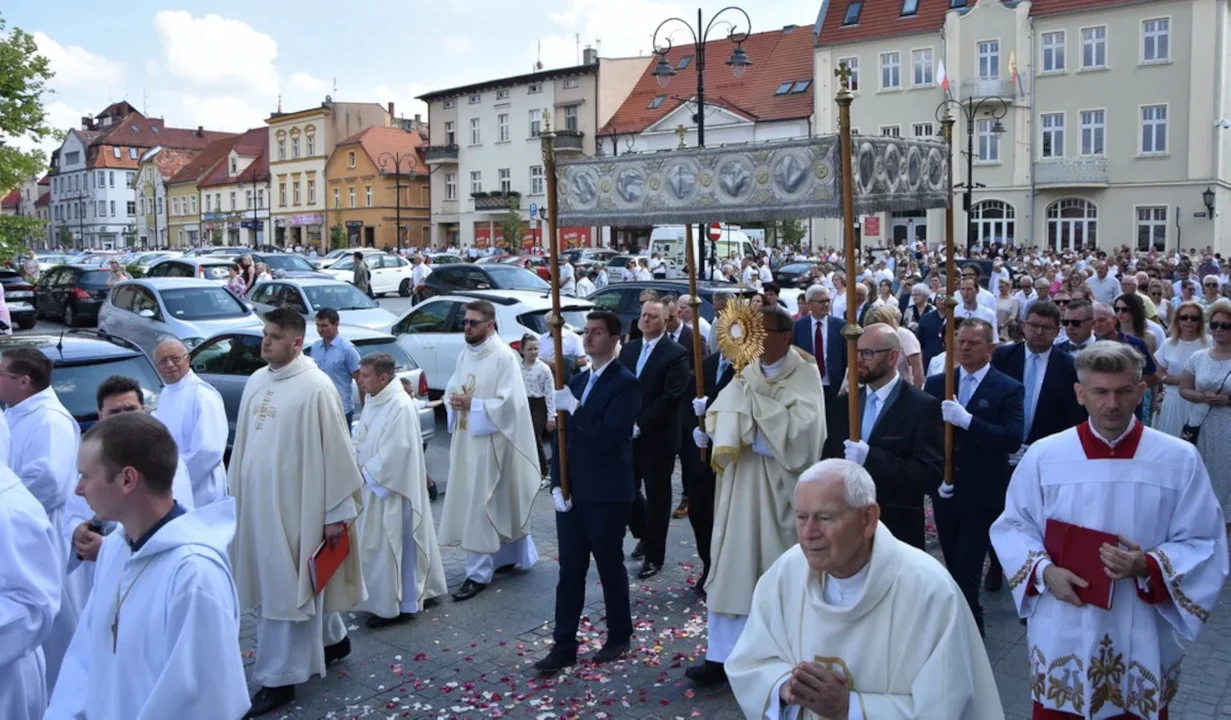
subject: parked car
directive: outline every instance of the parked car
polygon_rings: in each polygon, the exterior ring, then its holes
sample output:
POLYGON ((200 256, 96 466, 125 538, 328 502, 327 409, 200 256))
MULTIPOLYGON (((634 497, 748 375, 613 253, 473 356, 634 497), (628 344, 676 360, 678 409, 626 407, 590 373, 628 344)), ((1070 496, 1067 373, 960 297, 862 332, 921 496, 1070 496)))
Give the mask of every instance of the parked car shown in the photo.
POLYGON ((435 252, 430 252, 425 254, 430 260, 431 265, 434 267, 438 265, 446 265, 464 263, 462 256, 453 253, 435 252))
POLYGON ((145 276, 151 267, 165 259, 181 257, 181 253, 174 251, 152 251, 132 253, 122 258, 120 263, 127 269, 136 269, 136 276, 145 276))
POLYGON ((607 271, 609 283, 623 282, 623 271, 627 266, 629 261, 636 260, 644 256, 628 254, 622 254, 611 257, 607 262, 607 271))
POLYGON ((418 289, 421 298, 463 291, 486 290, 530 290, 545 293, 550 290, 549 284, 533 272, 522 267, 503 265, 480 265, 476 263, 461 263, 435 268, 418 289))
POLYGON ((567 258, 576 270, 593 270, 596 265, 607 263, 618 255, 615 251, 599 248, 580 248, 563 251, 563 256, 567 258))
POLYGON ((314 324, 316 313, 323 308, 332 308, 338 312, 342 323, 387 331, 397 318, 351 284, 331 279, 278 279, 258 283, 248 291, 247 300, 261 314, 278 307, 291 307, 303 315, 309 324, 314 324))
MULTIPOLYGON (((442 393, 455 368, 457 357, 466 345, 462 325, 467 303, 480 299, 491 301, 496 309, 496 328, 501 338, 515 349, 519 348, 522 336, 527 333, 539 335, 547 332, 546 316, 551 310, 551 299, 541 293, 521 290, 499 291, 488 290, 444 294, 419 303, 393 325, 391 331, 419 366, 425 370, 431 391, 437 395, 442 393)), ((588 300, 570 299, 561 307, 566 329, 579 333, 585 326, 585 316, 594 306, 588 300)))
POLYGON ((135 380, 142 388, 147 411, 155 409, 163 384, 150 361, 140 349, 128 341, 91 330, 74 330, 61 334, 38 334, 0 338, 0 352, 14 347, 32 347, 42 352, 53 364, 52 387, 60 401, 84 431, 98 421, 96 390, 104 380, 114 375, 121 375, 135 380))
POLYGON ((381 255, 385 254, 383 251, 371 248, 346 248, 333 250, 324 256, 315 259, 311 261, 319 269, 323 270, 331 268, 334 264, 345 258, 352 257, 355 252, 361 252, 367 255, 381 255))
MULTIPOLYGON (((40 273, 45 272, 55 266, 63 264, 72 264, 74 257, 67 254, 45 254, 36 252, 36 257, 39 267, 40 273)), ((17 258, 18 264, 24 259, 17 258)))
POLYGON ((4 297, 12 321, 13 329, 28 330, 34 327, 36 323, 35 296, 34 287, 27 282, 17 270, 0 269, 0 283, 3 287, 4 297))
POLYGON ((217 284, 209 281, 190 278, 145 278, 118 283, 113 286, 99 313, 98 323, 100 330, 133 342, 152 357, 155 347, 164 340, 171 338, 180 339, 189 350, 216 333, 237 327, 262 327, 262 321, 248 305, 217 284))
POLYGON ((271 275, 280 275, 284 272, 286 277, 295 278, 330 278, 328 274, 320 271, 314 265, 304 258, 298 255, 290 253, 262 254, 249 253, 255 262, 265 263, 271 275))
MULTIPOLYGON (((641 310, 639 298, 641 292, 648 289, 656 291, 660 296, 689 294, 689 282, 685 280, 653 280, 649 281, 628 281, 608 286, 589 295, 586 299, 592 302, 597 308, 611 311, 620 316, 623 334, 628 334, 631 327, 637 323, 641 310)), ((727 290, 746 296, 753 296, 756 291, 740 288, 734 284, 700 280, 697 283, 697 293, 701 301, 699 308, 701 316, 712 323, 714 319, 713 294, 719 290, 727 290)))
POLYGON ((59 318, 69 327, 96 323, 99 310, 107 296, 109 273, 108 269, 78 265, 62 265, 42 273, 34 291, 35 297, 36 318, 59 318))
MULTIPOLYGON (((251 374, 266 365, 260 353, 264 327, 232 329, 209 338, 191 351, 191 367, 196 374, 219 391, 223 398, 229 425, 228 452, 232 445, 244 386, 251 374)), ((428 390, 425 374, 391 335, 368 329, 344 324, 339 326, 339 334, 353 343, 361 356, 382 352, 388 353, 394 357, 398 378, 407 377, 420 397, 426 398, 428 390)), ((423 409, 419 411, 420 428, 425 446, 435 431, 435 415, 433 410, 423 409)), ((309 323, 304 341, 305 352, 318 338, 314 323, 309 323)))
POLYGON ((195 278, 207 280, 224 287, 230 280, 230 268, 234 265, 234 261, 223 257, 206 255, 202 256, 190 257, 186 256, 176 258, 164 259, 152 266, 146 274, 147 278, 165 277, 172 278, 195 278))
POLYGON ((802 288, 806 286, 803 281, 817 264, 810 261, 788 263, 782 265, 772 272, 774 280, 781 288, 802 288))
MULTIPOLYGON (((412 265, 404 258, 394 255, 381 253, 365 255, 365 261, 371 272, 371 287, 373 294, 379 296, 396 291, 401 297, 410 297, 412 289, 412 265)), ((336 280, 349 283, 353 280, 355 263, 353 257, 345 257, 333 264, 326 272, 326 276, 336 280)))

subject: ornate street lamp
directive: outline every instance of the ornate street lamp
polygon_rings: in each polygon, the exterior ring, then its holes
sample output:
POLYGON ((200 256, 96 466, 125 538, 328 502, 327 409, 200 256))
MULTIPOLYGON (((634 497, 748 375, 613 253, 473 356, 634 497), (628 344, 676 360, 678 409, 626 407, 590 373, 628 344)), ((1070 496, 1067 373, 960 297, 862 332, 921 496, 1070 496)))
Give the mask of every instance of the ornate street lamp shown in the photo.
POLYGON ((976 232, 973 214, 973 190, 984 185, 973 183, 974 151, 974 136, 975 124, 980 113, 986 107, 993 122, 991 132, 996 135, 1004 134, 1006 130, 1001 121, 1007 114, 1010 103, 1008 99, 998 96, 990 96, 977 99, 971 97, 964 102, 948 97, 938 105, 934 113, 938 122, 944 123, 944 117, 950 108, 956 108, 965 121, 967 138, 965 183, 955 186, 963 189, 963 203, 967 221, 967 250, 974 245, 976 232))

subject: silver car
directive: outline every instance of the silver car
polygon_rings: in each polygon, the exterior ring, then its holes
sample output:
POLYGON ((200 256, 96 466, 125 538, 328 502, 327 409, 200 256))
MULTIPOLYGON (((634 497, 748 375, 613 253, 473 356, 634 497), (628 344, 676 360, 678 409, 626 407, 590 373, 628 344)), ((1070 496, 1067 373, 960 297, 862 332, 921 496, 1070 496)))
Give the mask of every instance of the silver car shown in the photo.
POLYGON ((225 330, 240 328, 262 328, 262 322, 252 309, 224 288, 208 280, 185 278, 158 277, 120 282, 111 287, 106 300, 99 311, 98 327, 102 331, 128 340, 141 347, 151 358, 156 345, 169 338, 180 339, 190 350, 207 338, 225 330))
POLYGON ((170 278, 198 278, 208 280, 219 286, 225 286, 230 280, 230 268, 234 265, 234 261, 225 258, 212 256, 197 257, 181 256, 163 259, 154 264, 146 273, 145 278, 165 277, 170 278))
MULTIPOLYGON (((230 330, 207 339, 191 352, 191 367, 196 374, 219 391, 223 398, 229 424, 228 449, 232 446, 243 389, 250 375, 267 364, 260 355, 263 327, 230 330)), ((361 356, 382 352, 392 355, 395 361, 398 379, 406 378, 419 398, 426 400, 428 395, 427 380, 423 371, 391 335, 360 327, 339 325, 339 334, 353 343, 361 356)), ((433 437, 435 429, 434 410, 424 408, 419 411, 420 428, 424 446, 433 437)), ((304 341, 305 354, 310 355, 310 346, 319 339, 313 323, 309 321, 304 341)), ((353 397, 358 398, 357 389, 352 381, 353 397)), ((356 402, 356 415, 361 406, 356 402)))
POLYGON ((397 316, 384 309, 375 301, 348 283, 330 279, 277 279, 257 283, 248 291, 247 299, 254 309, 263 314, 275 308, 290 307, 302 314, 310 325, 315 322, 316 313, 323 308, 331 308, 339 312, 341 324, 362 326, 370 329, 386 331, 398 320, 397 316))

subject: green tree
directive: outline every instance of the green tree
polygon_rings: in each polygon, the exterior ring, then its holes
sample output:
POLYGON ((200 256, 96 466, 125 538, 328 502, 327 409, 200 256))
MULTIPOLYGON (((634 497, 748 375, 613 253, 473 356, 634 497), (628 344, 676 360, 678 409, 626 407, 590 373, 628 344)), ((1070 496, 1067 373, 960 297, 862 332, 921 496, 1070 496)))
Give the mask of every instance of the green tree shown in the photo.
POLYGON ((512 195, 508 199, 508 209, 501 219, 501 224, 503 235, 503 242, 512 246, 516 251, 520 251, 523 232, 522 220, 520 210, 520 196, 512 195))
POLYGON ((792 219, 777 222, 775 225, 775 233, 777 240, 779 246, 784 245, 796 246, 802 241, 806 234, 807 229, 804 223, 799 220, 792 219))
MULTIPOLYGON (((43 101, 47 83, 53 76, 47 58, 37 54, 37 47, 32 36, 19 28, 8 31, 6 22, 0 16, 0 138, 27 140, 35 144, 54 138, 54 133, 47 123, 43 101)), ((40 150, 23 150, 6 143, 0 143, 0 195, 17 188, 24 182, 46 171, 46 155, 40 150)), ((10 257, 45 224, 36 218, 19 216, 0 216, 0 255, 10 257)))

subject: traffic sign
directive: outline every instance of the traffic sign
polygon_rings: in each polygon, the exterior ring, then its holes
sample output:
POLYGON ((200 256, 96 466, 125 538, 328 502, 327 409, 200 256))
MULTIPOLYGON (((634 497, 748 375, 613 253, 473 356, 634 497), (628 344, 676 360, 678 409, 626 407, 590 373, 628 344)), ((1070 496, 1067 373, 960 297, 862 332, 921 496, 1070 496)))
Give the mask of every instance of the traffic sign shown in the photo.
POLYGON ((531 218, 536 218, 538 215, 538 208, 537 204, 532 202, 529 206, 529 214, 531 218))
POLYGON ((710 224, 708 232, 708 238, 713 241, 721 240, 722 233, 721 224, 716 222, 710 224))

